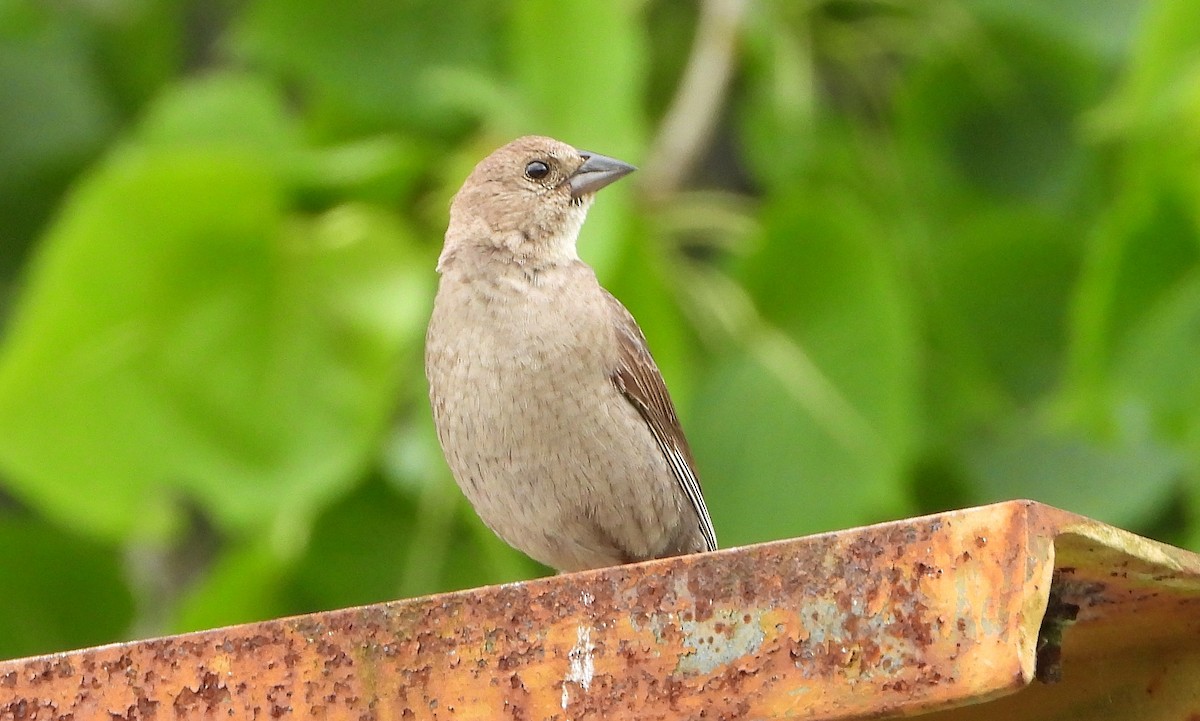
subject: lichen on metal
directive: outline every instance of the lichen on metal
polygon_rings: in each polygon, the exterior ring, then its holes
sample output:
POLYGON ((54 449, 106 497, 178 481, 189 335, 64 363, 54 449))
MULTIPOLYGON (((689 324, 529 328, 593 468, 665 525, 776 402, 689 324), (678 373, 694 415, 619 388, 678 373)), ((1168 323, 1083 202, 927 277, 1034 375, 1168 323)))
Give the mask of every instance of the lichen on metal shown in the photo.
POLYGON ((1200 558, 1034 502, 1011 502, 863 528, 706 554, 28 659, 0 662, 0 720, 121 718, 538 719, 631 718, 650 719, 840 719, 928 713, 935 718, 1128 718, 1117 712, 1138 707, 1138 718, 1185 718, 1200 708, 1200 558), (1033 682, 1050 670, 1062 673, 1060 684, 1033 682))

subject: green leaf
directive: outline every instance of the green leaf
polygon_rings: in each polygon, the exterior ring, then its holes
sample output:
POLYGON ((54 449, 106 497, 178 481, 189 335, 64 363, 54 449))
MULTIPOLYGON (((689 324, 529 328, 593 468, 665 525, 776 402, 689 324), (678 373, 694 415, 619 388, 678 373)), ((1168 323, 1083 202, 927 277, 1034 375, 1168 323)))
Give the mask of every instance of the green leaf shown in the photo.
POLYGON ((115 129, 118 115, 85 45, 68 22, 43 3, 20 2, 0 8, 0 112, 0 272, 8 275, 53 209, 53 204, 74 173, 97 153, 115 129))
POLYGON ((36 519, 19 517, 11 513, 0 513, 0 576, 8 580, 0 597, 0 660, 116 641, 126 632, 133 618, 133 600, 123 578, 120 553, 118 549, 48 525, 36 519))
POLYGON ((971 207, 944 219, 936 240, 925 245, 933 288, 929 293, 930 313, 938 321, 933 331, 937 336, 937 384, 952 376, 962 377, 966 386, 987 385, 1007 399, 1028 404, 1056 387, 1061 380, 1068 325, 1067 307, 1076 287, 1084 242, 1079 228, 1069 219, 1025 204, 1005 204, 994 207, 971 207))
POLYGON ((1181 278, 1193 272, 1200 255, 1200 178, 1196 175, 1193 159, 1200 148, 1200 63, 1196 61, 1200 40, 1192 29, 1200 18, 1200 5, 1186 1, 1166 0, 1147 8, 1137 41, 1119 85, 1103 105, 1089 116, 1086 127, 1095 138, 1112 142, 1117 151, 1110 184, 1114 197, 1095 223, 1096 228, 1075 302, 1071 358, 1072 401, 1076 413, 1087 414, 1092 425, 1103 426, 1114 413, 1113 399, 1108 396, 1114 360, 1128 341, 1129 334, 1181 278))
POLYGON ((632 158, 639 149, 644 130, 639 107, 645 71, 646 41, 641 24, 639 3, 627 0, 599 3, 565 3, 552 0, 531 0, 512 4, 508 48, 516 80, 525 94, 526 118, 531 131, 554 136, 583 148, 618 157, 632 158), (547 48, 570 48, 569 62, 547 62, 547 48))
POLYGON ((310 612, 390 600, 398 596, 406 551, 414 536, 416 506, 411 499, 396 493, 376 478, 372 479, 327 508, 315 522, 307 551, 297 564, 287 595, 294 605, 290 612, 310 612))
POLYGON ((1092 243, 1088 246, 1082 275, 1073 301, 1070 346, 1070 399, 1078 409, 1091 414, 1093 424, 1105 425, 1112 412, 1111 383, 1114 359, 1129 342, 1134 329, 1143 322, 1147 313, 1195 268, 1200 258, 1200 235, 1177 191, 1169 186, 1146 189, 1138 184, 1125 192, 1117 205, 1097 220, 1092 243))
POLYGON ((911 450, 916 420, 916 340, 910 325, 911 302, 894 274, 867 213, 850 198, 831 193, 822 197, 800 194, 781 196, 765 214, 765 233, 760 251, 748 261, 741 274, 768 324, 747 334, 746 347, 718 363, 697 395, 693 445, 698 456, 716 525, 733 529, 721 540, 726 544, 776 538, 859 523, 902 512, 906 505, 905 467, 911 450))
POLYGON ((496 64, 496 34, 490 30, 498 24, 499 5, 488 0, 467 0, 447 3, 434 0, 403 0, 384 2, 376 0, 255 0, 238 21, 231 38, 235 52, 298 84, 314 106, 314 115, 334 131, 390 129, 397 125, 435 135, 462 124, 458 108, 447 107, 447 99, 435 92, 439 86, 438 75, 449 69, 470 69, 481 73, 496 64))
POLYGON ((1026 417, 1014 417, 993 432, 980 435, 964 445, 964 462, 975 488, 974 502, 981 503, 1020 498, 1032 499, 1119 526, 1129 527, 1148 522, 1174 493, 1183 460, 1180 454, 1150 438, 1142 437, 1101 442, 1071 431, 1048 428, 1026 417))
POLYGON ((452 482, 443 477, 425 483, 418 498, 402 493, 374 478, 326 510, 315 525, 309 549, 296 568, 287 596, 294 603, 291 612, 304 612, 377 602, 447 590, 520 580, 539 575, 536 564, 507 546, 482 525, 452 482))
POLYGON ((400 353, 419 342, 431 285, 422 265, 404 262, 404 228, 386 213, 345 205, 313 220, 284 216, 280 185, 261 155, 210 151, 124 153, 83 184, 48 237, 0 357, 0 460, 17 494, 75 527, 112 536, 163 532, 165 510, 182 489, 196 496, 227 528, 271 527, 278 550, 286 552, 301 541, 313 506, 348 486, 364 463, 384 425, 397 385, 400 353))
POLYGON ((1141 15, 1147 6, 1137 0, 1060 0, 1052 5, 1036 0, 973 0, 963 4, 989 25, 1016 25, 1028 32, 1043 35, 1057 42, 1075 46, 1094 54, 1106 62, 1118 62, 1128 52, 1141 15))
POLYGON ((1151 307, 1120 348, 1113 370, 1113 401, 1118 413, 1137 412, 1151 420, 1158 437, 1177 442, 1191 438, 1200 439, 1200 375, 1197 371, 1197 361, 1200 357, 1200 271, 1193 267, 1189 275, 1182 279, 1151 307))
POLYGON ((268 156, 278 168, 283 167, 301 150, 301 136, 296 122, 288 115, 281 92, 258 76, 230 73, 216 73, 173 86, 149 106, 140 124, 138 137, 143 144, 153 147, 214 147, 228 149, 241 148, 268 156))
POLYGON ((960 34, 953 52, 931 53, 925 61, 911 69, 897 95, 896 139, 907 171, 923 203, 952 212, 964 196, 1002 201, 1022 201, 1059 206, 1075 201, 1085 166, 1078 129, 1078 117, 1100 99, 1105 76, 1089 54, 1023 27, 1000 24, 960 34))
POLYGON ((187 52, 195 52, 197 37, 188 5, 181 0, 142 0, 112 5, 65 5, 68 12, 87 14, 95 32, 97 63, 127 114, 133 113, 184 70, 187 52))
POLYGON ((272 549, 261 543, 244 543, 231 546, 208 571, 182 601, 177 610, 172 632, 181 633, 269 619, 286 614, 288 608, 282 590, 286 566, 272 549))
POLYGON ((388 136, 377 136, 319 149, 306 147, 298 120, 289 113, 281 91, 258 76, 228 72, 216 73, 176 85, 149 106, 139 127, 138 140, 145 145, 160 148, 238 150, 261 154, 286 184, 305 196, 323 197, 326 204, 341 200, 350 192, 358 197, 373 196, 390 203, 407 196, 420 178, 429 153, 412 143, 388 136))
POLYGON ((1091 130, 1103 136, 1128 135, 1152 145, 1147 151, 1168 151, 1145 158, 1151 168, 1157 167, 1157 173, 1190 173, 1192 166, 1185 148, 1194 149, 1200 145, 1200 134, 1196 123, 1200 110, 1200 63, 1197 59, 1200 41, 1195 29, 1200 21, 1200 6, 1188 0, 1163 0, 1147 7, 1124 77, 1114 93, 1091 117, 1091 130))

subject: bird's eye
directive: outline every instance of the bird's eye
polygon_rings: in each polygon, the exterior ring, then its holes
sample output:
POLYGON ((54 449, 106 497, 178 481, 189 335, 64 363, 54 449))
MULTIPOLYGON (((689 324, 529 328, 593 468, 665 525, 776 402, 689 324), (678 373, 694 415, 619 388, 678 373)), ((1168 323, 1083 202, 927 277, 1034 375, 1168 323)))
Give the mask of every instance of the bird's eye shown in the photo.
POLYGON ((545 177, 549 172, 549 166, 544 162, 535 160, 528 163, 525 167, 525 173, 527 177, 535 180, 539 180, 545 177))

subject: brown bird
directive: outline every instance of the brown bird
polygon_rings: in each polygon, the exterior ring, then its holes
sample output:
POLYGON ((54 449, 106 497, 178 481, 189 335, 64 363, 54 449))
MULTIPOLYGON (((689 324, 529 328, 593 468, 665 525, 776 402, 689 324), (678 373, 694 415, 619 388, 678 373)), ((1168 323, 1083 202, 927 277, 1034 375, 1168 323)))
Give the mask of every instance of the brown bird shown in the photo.
POLYGON ((437 268, 441 276, 426 341, 426 367, 434 419, 445 457, 459 485, 485 523, 509 544, 558 571, 571 571, 716 549, 716 540, 690 450, 665 385, 638 325, 623 305, 599 285, 592 269, 577 255, 576 241, 595 192, 635 170, 634 166, 544 137, 528 136, 506 144, 478 164, 452 201, 444 247, 437 268))

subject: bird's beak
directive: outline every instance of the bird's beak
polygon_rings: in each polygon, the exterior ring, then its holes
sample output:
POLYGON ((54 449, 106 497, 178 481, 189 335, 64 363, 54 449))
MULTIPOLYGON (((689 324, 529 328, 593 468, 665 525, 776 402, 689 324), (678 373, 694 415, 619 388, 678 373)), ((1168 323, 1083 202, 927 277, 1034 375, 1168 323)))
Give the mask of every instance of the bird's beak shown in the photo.
POLYGON ((585 162, 568 178, 572 198, 579 198, 584 195, 595 192, 636 170, 634 166, 610 157, 584 151, 579 151, 585 162))

